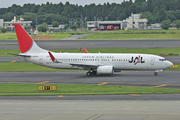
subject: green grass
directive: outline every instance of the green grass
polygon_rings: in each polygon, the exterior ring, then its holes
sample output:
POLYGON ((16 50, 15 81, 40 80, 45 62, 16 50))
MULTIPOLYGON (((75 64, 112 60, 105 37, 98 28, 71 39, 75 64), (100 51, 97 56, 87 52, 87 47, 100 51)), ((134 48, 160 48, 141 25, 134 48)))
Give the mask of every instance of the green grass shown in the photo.
POLYGON ((14 62, 16 63, 0 63, 0 71, 3 72, 42 72, 46 71, 48 72, 55 71, 53 72, 57 71, 55 72, 60 71, 78 71, 78 70, 62 69, 58 69, 50 68, 34 64, 28 63, 18 63, 14 62))
MULTIPOLYGON (((176 48, 150 48, 148 49, 144 48, 140 49, 136 49, 120 48, 106 48, 102 49, 104 48, 100 49, 88 49, 87 47, 88 52, 91 53, 100 53, 98 52, 105 53, 137 53, 150 54, 159 55, 161 53, 169 54, 170 53, 176 54, 180 54, 180 47, 176 48)), ((20 50, 18 49, 1 49, 0 52, 0 57, 10 56, 14 56, 12 55, 7 54, 5 53, 10 53, 19 54, 20 52, 20 50)), ((53 52, 57 52, 57 53, 61 52, 76 53, 84 53, 84 52, 82 49, 81 51, 78 49, 70 49, 66 50, 52 50, 53 52)))
MULTIPOLYGON (((180 34, 180 30, 120 30, 116 31, 106 31, 106 33, 113 34, 180 34)), ((103 33, 102 31, 101 33, 103 33)))
POLYGON ((20 50, 18 49, 0 49, 0 57, 15 57, 12 55, 7 54, 7 53, 11 53, 18 54, 20 53, 20 50))
POLYGON ((180 34, 109 34, 103 33, 99 34, 98 32, 98 34, 94 34, 81 38, 78 39, 96 39, 94 40, 99 39, 109 39, 107 40, 112 39, 130 39, 134 40, 139 39, 180 39, 180 34))
POLYGON ((120 30, 118 31, 112 31, 96 32, 95 34, 91 35, 81 38, 78 39, 180 39, 180 30, 126 30, 128 31, 124 30, 120 30))
MULTIPOLYGON (((55 36, 49 40, 58 40, 67 38, 73 36, 71 35, 76 35, 83 34, 94 33, 91 31, 72 31, 68 32, 69 31, 65 32, 60 32, 50 33, 47 35, 53 36, 55 36)), ((0 40, 17 40, 16 34, 14 31, 13 33, 9 32, 7 33, 0 33, 0 40)), ((46 32, 42 33, 44 32, 39 32, 39 35, 46 35, 48 34, 46 32)), ((32 36, 37 36, 35 35, 29 35, 32 36)))
POLYGON ((100 85, 102 86, 94 85, 87 85, 65 84, 28 84, 10 83, 0 83, 0 94, 1 96, 14 95, 90 95, 109 94, 155 94, 174 93, 180 93, 180 89, 164 88, 145 87, 135 87, 117 86, 112 86, 100 85), (55 91, 39 91, 38 87, 40 86, 57 86, 57 90, 55 91))
MULTIPOLYGON (((83 34, 94 33, 93 35, 89 35, 89 36, 82 38, 78 38, 81 39, 180 39, 180 30, 126 30, 120 30, 116 31, 102 31, 104 32, 98 31, 78 31, 62 32, 54 33, 50 33, 48 34, 55 37, 51 38, 53 40, 58 40, 67 38, 72 36, 73 35, 83 34)), ((16 33, 11 33, 7 32, 9 33, 0 33, 0 40, 17 40, 16 33)), ((43 35, 41 34, 47 35, 47 33, 41 33, 40 31, 39 35, 43 35)), ((33 36, 35 35, 30 35, 33 36)))
POLYGON ((17 40, 16 33, 13 33, 10 32, 6 33, 0 33, 0 40, 17 40))

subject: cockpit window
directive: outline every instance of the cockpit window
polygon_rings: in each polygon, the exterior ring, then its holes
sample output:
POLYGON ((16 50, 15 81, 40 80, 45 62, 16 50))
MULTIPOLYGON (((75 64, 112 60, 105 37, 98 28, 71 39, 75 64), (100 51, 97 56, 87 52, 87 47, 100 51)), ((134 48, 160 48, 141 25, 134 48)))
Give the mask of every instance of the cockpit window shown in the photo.
POLYGON ((166 61, 166 59, 159 59, 159 61, 166 61))

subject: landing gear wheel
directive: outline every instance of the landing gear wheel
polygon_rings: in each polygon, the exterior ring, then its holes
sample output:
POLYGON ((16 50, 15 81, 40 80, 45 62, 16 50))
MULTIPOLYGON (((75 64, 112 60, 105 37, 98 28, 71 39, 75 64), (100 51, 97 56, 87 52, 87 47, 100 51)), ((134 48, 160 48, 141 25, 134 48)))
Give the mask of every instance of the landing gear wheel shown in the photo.
POLYGON ((96 75, 98 73, 96 71, 92 71, 92 75, 96 75))
POLYGON ((91 72, 87 72, 86 74, 87 76, 91 76, 91 72))
POLYGON ((155 71, 154 76, 157 76, 159 74, 156 72, 155 71))

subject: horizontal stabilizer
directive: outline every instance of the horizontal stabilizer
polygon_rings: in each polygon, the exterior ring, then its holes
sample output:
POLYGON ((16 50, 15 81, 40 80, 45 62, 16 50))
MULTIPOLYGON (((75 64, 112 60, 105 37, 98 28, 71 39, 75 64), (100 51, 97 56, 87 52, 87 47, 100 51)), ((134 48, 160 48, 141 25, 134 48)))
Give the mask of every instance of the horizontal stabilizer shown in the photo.
POLYGON ((25 55, 19 54, 7 53, 8 54, 17 56, 26 57, 32 57, 29 55, 25 55))

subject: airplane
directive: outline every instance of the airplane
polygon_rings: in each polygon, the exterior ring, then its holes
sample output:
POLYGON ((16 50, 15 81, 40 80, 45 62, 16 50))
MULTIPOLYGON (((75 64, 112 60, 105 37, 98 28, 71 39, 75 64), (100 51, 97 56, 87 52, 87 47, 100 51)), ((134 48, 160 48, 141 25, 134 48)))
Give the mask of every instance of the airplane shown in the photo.
POLYGON ((84 47, 83 46, 84 53, 88 53, 87 49, 84 47))
POLYGON ((20 24, 14 24, 19 45, 20 49, 20 54, 11 54, 13 55, 17 55, 21 59, 29 62, 35 64, 52 68, 61 69, 72 69, 87 70, 86 76, 87 75, 88 76, 100 74, 112 74, 115 72, 120 72, 123 70, 143 70, 154 71, 154 76, 158 76, 158 72, 162 71, 167 68, 172 67, 173 63, 160 56, 149 54, 135 54, 129 53, 129 54, 99 53, 90 53, 85 49, 84 48, 85 53, 59 53, 51 52, 51 51, 40 48, 24 29, 20 24))

